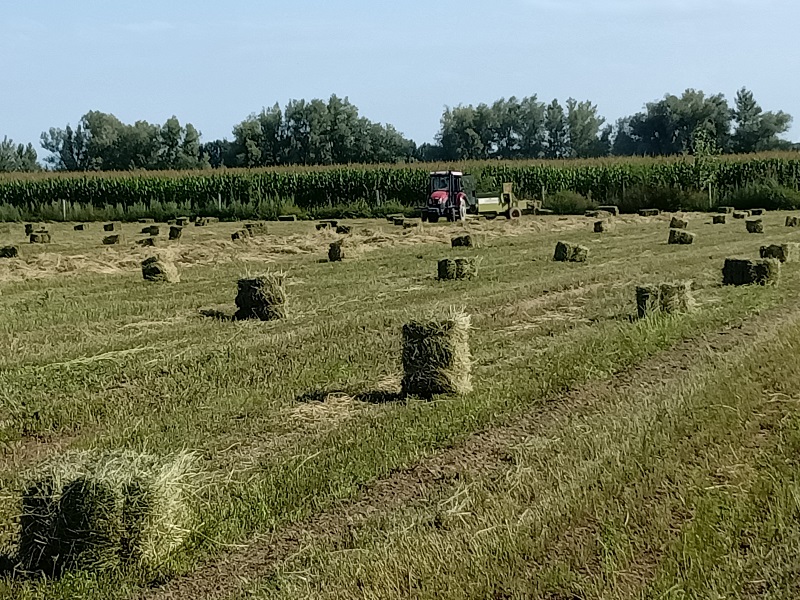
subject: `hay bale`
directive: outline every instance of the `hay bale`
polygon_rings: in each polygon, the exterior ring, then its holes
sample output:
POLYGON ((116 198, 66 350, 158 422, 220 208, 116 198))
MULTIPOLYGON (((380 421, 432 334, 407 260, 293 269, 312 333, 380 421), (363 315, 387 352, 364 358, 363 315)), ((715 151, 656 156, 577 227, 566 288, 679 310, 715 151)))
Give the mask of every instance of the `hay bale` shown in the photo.
POLYGON ((397 217, 392 220, 393 225, 398 226, 403 226, 405 222, 405 217, 397 217))
POLYGON ((778 245, 761 246, 760 251, 760 256, 762 259, 773 258, 778 260, 783 263, 788 262, 798 262, 800 259, 800 243, 786 243, 778 245))
POLYGON ((453 312, 448 318, 442 320, 412 321, 402 326, 402 359, 404 374, 402 380, 402 394, 429 398, 437 394, 463 394, 471 391, 471 360, 469 346, 470 317, 466 314, 453 312))
POLYGON ((588 255, 589 249, 584 246, 570 244, 562 241, 558 241, 556 247, 553 260, 559 262, 586 262, 588 259, 588 255))
POLYGON ((477 247, 477 240, 474 236, 470 234, 465 234, 467 235, 458 236, 451 238, 451 247, 455 248, 460 247, 477 247))
POLYGON ((750 219, 746 221, 746 228, 749 233, 754 233, 759 234, 764 233, 763 221, 760 219, 750 219))
POLYGON ((246 223, 244 227, 251 237, 258 235, 266 235, 268 232, 267 224, 264 222, 258 222, 256 223, 246 223))
POLYGON ((251 237, 249 233, 246 229, 242 229, 236 231, 231 234, 232 241, 238 241, 248 239, 251 237))
POLYGON ((751 216, 760 216, 764 214, 765 214, 766 210, 761 208, 754 208, 756 209, 751 209, 750 212, 751 216))
POLYGON ((404 214, 398 213, 394 213, 396 214, 391 214, 386 216, 386 218, 389 223, 393 223, 395 219, 402 219, 404 218, 404 214))
POLYGON ((76 224, 73 228, 74 231, 83 231, 86 229, 86 225, 84 224, 76 224))
POLYGON ((173 262, 161 257, 154 256, 146 259, 141 263, 142 273, 144 280, 153 282, 180 283, 180 276, 176 266, 173 262))
POLYGON ((751 216, 749 211, 734 211, 733 214, 734 219, 745 219, 751 216))
POLYGON ((594 233, 602 233, 611 232, 615 230, 615 225, 612 221, 606 220, 599 220, 594 223, 594 233))
POLYGON ((112 222, 110 223, 106 223, 103 227, 104 231, 109 232, 117 231, 121 228, 121 224, 116 222, 112 222))
POLYGON ((329 224, 325 222, 321 222, 321 223, 316 224, 316 230, 318 231, 325 230, 330 228, 329 224))
POLYGON ((411 220, 406 220, 403 224, 403 228, 406 229, 418 228, 422 227, 422 223, 421 221, 411 220))
POLYGON ((642 319, 660 310, 660 288, 656 285, 644 285, 636 287, 636 294, 637 312, 638 318, 642 319))
POLYGON ((179 240, 182 235, 183 227, 176 225, 170 227, 168 238, 172 241, 179 240))
POLYGON ((696 305, 691 286, 692 281, 681 281, 683 282, 666 283, 662 283, 659 288, 659 306, 661 311, 668 314, 685 313, 693 311, 696 305))
POLYGON ((285 222, 292 222, 297 221, 297 216, 295 215, 279 215, 278 217, 278 221, 285 222))
POLYGON ((584 212, 584 216, 591 218, 607 219, 613 216, 613 214, 607 211, 603 210, 588 210, 584 212))
POLYGON ((684 219, 680 218, 676 216, 673 216, 670 223, 670 228, 675 229, 688 229, 688 221, 684 219))
POLYGON ((771 258, 756 260, 747 259, 727 258, 722 271, 724 285, 749 285, 753 284, 766 285, 774 285, 779 282, 781 261, 771 258))
POLYGON ((117 245, 123 243, 123 236, 119 234, 116 234, 104 237, 102 241, 103 245, 117 245))
POLYGON ((334 242, 329 245, 328 256, 329 262, 337 262, 341 261, 344 257, 344 249, 343 251, 344 240, 339 240, 334 242))
POLYGON ((52 239, 50 234, 46 231, 38 231, 30 234, 29 239, 30 243, 40 243, 44 244, 51 243, 52 239))
POLYGON ((800 226, 800 218, 795 216, 788 216, 786 217, 785 226, 788 227, 796 227, 800 226))
POLYGON ((718 212, 724 214, 733 214, 735 210, 736 209, 732 206, 722 206, 718 207, 718 212))
POLYGON ((180 227, 183 227, 188 226, 191 221, 192 220, 188 217, 178 217, 175 224, 180 227))
POLYGON ((153 247, 157 246, 157 242, 156 238, 150 237, 136 241, 135 243, 138 245, 145 247, 153 247))
POLYGON ((719 215, 714 215, 712 218, 713 224, 726 224, 727 215, 723 214, 717 214, 719 215))
POLYGON ((660 213, 659 209, 640 209, 638 212, 639 216, 645 217, 649 217, 658 216, 660 213))
POLYGON ((457 258, 455 261, 456 279, 461 280, 465 279, 470 280, 477 276, 477 258, 457 258))
POLYGON ((619 214, 619 210, 618 206, 614 205, 605 205, 603 206, 598 206, 598 210, 601 211, 605 211, 603 212, 609 213, 614 216, 618 216, 619 214))
POLYGON ((248 279, 239 279, 238 284, 238 293, 235 301, 238 309, 235 315, 236 319, 259 319, 263 321, 269 321, 284 318, 286 314, 286 295, 284 285, 285 276, 281 272, 248 279))
POLYGON ((155 221, 155 219, 151 218, 141 218, 137 220, 139 224, 147 224, 154 223, 155 221))
POLYGON ((438 267, 437 271, 439 280, 452 280, 456 279, 457 271, 456 263, 454 259, 442 259, 438 261, 438 267))
POLYGON ((695 238, 695 234, 686 231, 681 229, 670 229, 668 244, 688 245, 692 244, 695 238))
POLYGON ((5 259, 13 258, 17 258, 19 255, 19 250, 17 246, 10 246, 0 247, 0 258, 7 258, 5 259))
POLYGON ((193 515, 188 503, 194 488, 194 456, 185 453, 164 459, 130 453, 96 454, 83 453, 67 455, 41 468, 28 484, 22 498, 21 529, 18 551, 18 561, 26 571, 56 575, 72 569, 83 569, 95 571, 115 570, 126 565, 153 567, 163 563, 185 540, 192 525, 193 515))
POLYGON ((336 228, 336 233, 342 235, 350 235, 352 232, 352 226, 346 225, 338 225, 336 228))
POLYGON ((34 231, 34 225, 29 223, 26 223, 24 227, 25 227, 25 234, 26 236, 30 236, 34 231))

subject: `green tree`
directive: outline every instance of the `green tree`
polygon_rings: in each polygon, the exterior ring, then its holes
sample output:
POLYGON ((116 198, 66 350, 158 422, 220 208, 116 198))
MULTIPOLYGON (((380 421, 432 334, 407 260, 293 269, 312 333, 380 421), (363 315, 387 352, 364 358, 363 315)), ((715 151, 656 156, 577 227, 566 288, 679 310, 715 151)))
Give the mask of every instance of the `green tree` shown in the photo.
POLYGON ((545 156, 550 159, 563 158, 569 156, 570 151, 569 146, 569 137, 567 119, 563 108, 556 98, 547 107, 545 113, 545 127, 547 138, 545 149, 545 156))
POLYGON ((569 152, 570 157, 589 157, 600 156, 608 153, 606 138, 610 135, 606 130, 604 138, 601 138, 601 128, 606 120, 597 114, 597 106, 588 101, 579 102, 570 97, 567 101, 567 132, 569 152))
POLYGON ((15 144, 9 137, 4 137, 0 145, 0 172, 33 172, 41 169, 37 161, 37 154, 32 144, 15 144))
POLYGON ((745 153, 782 149, 787 149, 792 145, 787 141, 778 137, 787 131, 792 121, 792 117, 782 111, 774 112, 764 112, 754 98, 753 93, 744 87, 737 92, 733 114, 735 129, 732 138, 732 148, 734 152, 745 153))

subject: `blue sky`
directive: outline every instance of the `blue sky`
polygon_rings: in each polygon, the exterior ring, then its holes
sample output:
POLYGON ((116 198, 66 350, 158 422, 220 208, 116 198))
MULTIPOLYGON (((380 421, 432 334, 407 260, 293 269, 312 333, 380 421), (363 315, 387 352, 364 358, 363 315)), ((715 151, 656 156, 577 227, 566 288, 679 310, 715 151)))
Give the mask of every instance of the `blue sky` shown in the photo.
MULTIPOLYGON (((229 2, 143 0, 123 3, 106 0, 0 0, 0 134, 38 147, 40 133, 50 127, 76 123, 87 110, 109 111, 127 123, 142 119, 162 123, 173 114, 201 129, 204 141, 231 135, 231 126, 265 106, 295 98, 346 96, 371 120, 391 123, 419 143, 433 140, 444 106, 492 101, 501 97, 537 95, 544 100, 591 99, 609 121, 640 110, 645 102, 692 87, 732 98, 739 87, 748 86, 766 110, 785 110, 800 119, 800 48, 795 42, 800 5, 796 0, 498 0, 491 2, 464 0, 382 2, 355 0, 332 2, 301 0, 282 2, 248 0, 229 2)), ((788 137, 800 140, 800 122, 788 137)))

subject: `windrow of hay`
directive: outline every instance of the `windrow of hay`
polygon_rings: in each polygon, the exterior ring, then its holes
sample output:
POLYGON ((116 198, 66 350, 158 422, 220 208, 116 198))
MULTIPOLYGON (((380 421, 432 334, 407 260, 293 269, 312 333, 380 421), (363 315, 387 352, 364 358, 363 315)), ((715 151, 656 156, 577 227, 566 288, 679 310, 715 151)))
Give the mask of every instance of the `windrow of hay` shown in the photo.
POLYGON ((429 398, 437 394, 463 394, 471 391, 471 361, 469 343, 470 317, 462 311, 452 311, 445 319, 415 320, 404 324, 402 330, 402 360, 404 373, 401 386, 403 394, 429 398))
POLYGON ((587 262, 589 250, 586 246, 570 244, 566 242, 558 241, 556 246, 553 260, 559 262, 587 262))
POLYGON ((766 285, 775 285, 779 283, 781 266, 781 262, 774 258, 769 258, 757 260, 732 258, 726 258, 722 272, 724 285, 749 285, 753 284, 766 285))
POLYGON ((713 224, 726 224, 727 217, 728 216, 724 214, 720 214, 718 215, 714 215, 712 218, 713 224))
POLYGON ((238 283, 238 291, 235 301, 238 310, 235 315, 235 319, 259 319, 263 321, 268 321, 280 319, 286 317, 286 308, 285 275, 281 273, 269 273, 259 277, 240 279, 238 283))
POLYGON ((760 251, 760 256, 762 259, 773 258, 778 260, 783 263, 786 262, 797 262, 800 258, 800 243, 785 243, 766 246, 761 246, 760 251))
POLYGON ((675 245, 689 245, 693 243, 695 238, 695 234, 689 232, 682 229, 670 229, 668 244, 675 245))
POLYGON ((755 233, 757 234, 764 233, 764 228, 762 219, 751 219, 746 221, 746 228, 748 233, 755 233))
POLYGON ((158 256, 154 256, 144 260, 141 265, 142 267, 142 273, 144 280, 154 282, 176 283, 180 282, 180 276, 176 266, 173 262, 164 258, 158 256))
POLYGON ((70 453, 40 467, 30 477, 22 498, 21 530, 17 559, 24 571, 55 574, 74 569, 97 570, 115 569, 128 564, 153 567, 163 563, 185 540, 193 524, 190 500, 199 479, 194 454, 183 453, 163 459, 129 452, 97 453, 70 453))

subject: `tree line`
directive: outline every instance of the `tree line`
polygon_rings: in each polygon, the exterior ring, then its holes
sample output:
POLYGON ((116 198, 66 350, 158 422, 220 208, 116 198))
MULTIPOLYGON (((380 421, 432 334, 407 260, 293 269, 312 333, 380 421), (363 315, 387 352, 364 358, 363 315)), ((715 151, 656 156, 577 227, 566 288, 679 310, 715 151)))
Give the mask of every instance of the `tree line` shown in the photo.
MULTIPOLYGON (((694 153, 701 144, 705 153, 745 153, 793 148, 791 143, 781 137, 788 130, 793 118, 783 111, 764 111, 748 89, 738 90, 732 106, 722 94, 709 95, 689 88, 679 96, 668 94, 658 101, 647 103, 642 111, 609 124, 591 101, 543 102, 536 96, 502 99, 492 103, 445 108, 434 143, 417 144, 388 124, 376 123, 362 116, 350 100, 333 95, 327 100, 291 100, 282 109, 279 104, 250 115, 232 128, 232 138, 202 142, 200 132, 190 123, 183 125, 174 116, 161 125, 140 121, 126 125, 113 115, 92 110, 82 117, 76 127, 52 128, 42 134, 40 144, 49 154, 43 159, 47 168, 60 171, 114 171, 350 164, 501 159, 548 159, 614 156, 662 156, 694 153)), ((0 146, 0 171, 32 171, 40 169, 35 148, 4 139, 0 146)))

